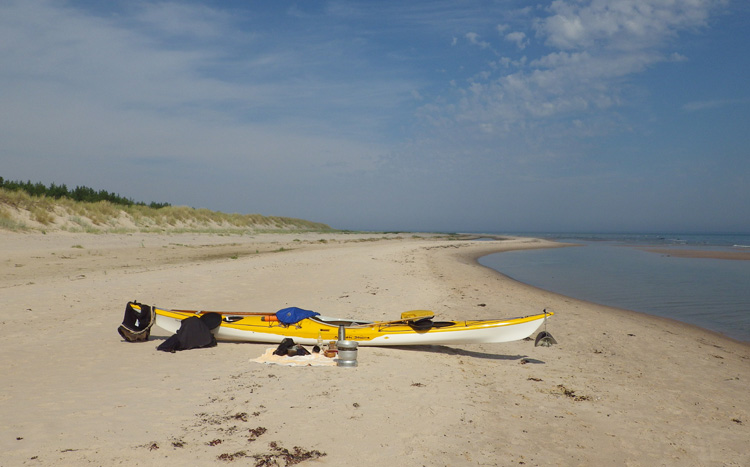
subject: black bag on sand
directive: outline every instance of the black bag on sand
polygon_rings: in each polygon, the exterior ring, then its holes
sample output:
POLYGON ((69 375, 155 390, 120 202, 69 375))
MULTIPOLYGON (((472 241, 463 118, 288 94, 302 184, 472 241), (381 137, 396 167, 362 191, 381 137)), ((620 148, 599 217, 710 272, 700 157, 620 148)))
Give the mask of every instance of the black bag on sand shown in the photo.
POLYGON ((310 355, 310 352, 302 346, 297 344, 290 338, 284 338, 281 342, 277 348, 273 353, 274 355, 285 356, 299 356, 310 355))
POLYGON ((157 347, 157 350, 171 352, 200 348, 212 347, 217 345, 215 338, 211 331, 219 326, 221 322, 221 315, 217 313, 206 313, 200 317, 192 316, 181 321, 180 327, 174 335, 170 337, 157 347))
POLYGON ((127 342, 143 342, 147 341, 150 335, 150 330, 154 323, 155 319, 155 314, 152 307, 133 301, 126 305, 125 313, 122 324, 118 328, 118 332, 127 342))
POLYGON ((289 348, 295 346, 293 339, 289 338, 284 338, 281 342, 277 348, 273 353, 274 355, 287 356, 289 348))

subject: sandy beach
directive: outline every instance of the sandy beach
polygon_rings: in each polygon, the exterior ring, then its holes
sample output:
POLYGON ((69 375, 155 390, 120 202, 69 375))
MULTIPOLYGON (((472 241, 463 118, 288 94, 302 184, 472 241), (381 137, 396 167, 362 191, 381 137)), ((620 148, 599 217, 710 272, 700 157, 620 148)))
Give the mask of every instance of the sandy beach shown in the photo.
POLYGON ((482 242, 425 234, 383 234, 303 233, 246 235, 21 233, 0 232, 0 340, 0 466, 115 465, 307 465, 497 466, 596 465, 750 466, 750 345, 678 322, 578 301, 521 284, 477 264, 476 258, 493 252, 556 246, 544 240, 517 238, 482 242), (556 312, 547 327, 560 344, 546 349, 528 341, 483 345, 359 348, 358 368, 278 366, 254 362, 270 345, 220 342, 217 347, 166 354, 155 349, 170 334, 155 327, 148 343, 125 343, 117 332, 128 299, 169 308, 272 312, 294 305, 332 316, 374 320, 394 318, 407 309, 431 309, 442 319, 512 317, 537 313, 546 308, 556 312))

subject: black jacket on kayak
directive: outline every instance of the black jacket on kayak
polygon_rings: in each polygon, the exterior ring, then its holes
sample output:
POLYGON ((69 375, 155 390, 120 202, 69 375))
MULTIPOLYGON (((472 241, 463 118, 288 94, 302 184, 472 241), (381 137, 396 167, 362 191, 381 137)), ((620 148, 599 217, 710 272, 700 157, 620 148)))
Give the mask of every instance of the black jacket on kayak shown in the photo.
POLYGON ((217 345, 215 338, 211 331, 220 325, 221 321, 221 315, 217 313, 207 313, 199 317, 192 316, 181 321, 180 327, 174 335, 170 337, 157 347, 157 350, 169 352, 199 348, 213 347, 217 345))

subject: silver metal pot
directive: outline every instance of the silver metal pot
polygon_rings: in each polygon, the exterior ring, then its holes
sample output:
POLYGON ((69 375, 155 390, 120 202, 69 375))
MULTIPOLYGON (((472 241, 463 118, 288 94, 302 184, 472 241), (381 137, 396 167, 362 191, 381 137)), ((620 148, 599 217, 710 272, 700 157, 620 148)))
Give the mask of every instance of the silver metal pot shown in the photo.
POLYGON ((357 353, 358 341, 340 340, 337 343, 338 355, 337 362, 337 366, 350 367, 357 367, 357 353))

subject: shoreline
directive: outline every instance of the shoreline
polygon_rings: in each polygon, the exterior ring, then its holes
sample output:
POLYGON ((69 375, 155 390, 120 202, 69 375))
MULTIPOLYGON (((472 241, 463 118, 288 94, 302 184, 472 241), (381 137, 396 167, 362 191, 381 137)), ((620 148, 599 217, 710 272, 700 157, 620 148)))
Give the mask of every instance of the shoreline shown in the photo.
POLYGON ((660 321, 671 326, 682 326, 695 332, 701 332, 709 334, 720 339, 725 339, 735 344, 750 348, 750 341, 746 341, 729 336, 720 332, 674 318, 656 315, 645 312, 625 308, 602 304, 561 294, 514 279, 500 272, 477 263, 481 266, 491 270, 491 271, 517 283, 545 293, 556 295, 562 299, 568 301, 575 300, 590 305, 590 306, 603 308, 615 313, 633 314, 643 319, 649 320, 660 321))
MULTIPOLYGON (((527 283, 509 276, 491 267, 482 265, 479 261, 482 257, 498 253, 495 251, 491 251, 485 254, 480 254, 473 259, 479 265, 486 268, 494 273, 499 274, 508 279, 544 292, 557 295, 563 299, 570 300, 577 300, 595 306, 605 307, 610 309, 628 313, 634 313, 647 319, 653 318, 687 326, 719 336, 730 340, 741 345, 750 346, 750 340, 744 340, 733 337, 722 332, 704 327, 703 326, 667 316, 662 316, 644 311, 636 310, 618 306, 595 302, 581 298, 574 297, 553 291, 527 283)), ((710 259, 737 259, 742 260, 745 258, 730 257, 723 257, 722 253, 726 253, 730 256, 737 254, 733 252, 709 251, 704 253, 702 250, 677 250, 685 253, 671 255, 687 258, 710 259)), ((656 250, 633 247, 624 247, 640 250, 667 254, 673 250, 670 249, 656 250)), ((576 247, 581 245, 572 243, 568 243, 552 241, 558 243, 557 247, 576 247)))
MULTIPOLYGON (((494 249, 489 249, 485 251, 473 252, 467 256, 467 259, 473 262, 478 266, 487 270, 521 286, 530 288, 544 294, 549 294, 567 302, 574 301, 582 303, 593 307, 597 307, 609 310, 614 313, 631 314, 644 319, 662 322, 671 326, 684 327, 694 332, 704 332, 718 338, 728 340, 735 344, 748 347, 750 350, 750 341, 745 341, 731 337, 720 332, 705 328, 698 325, 682 321, 674 318, 656 315, 645 312, 609 305, 602 304, 569 296, 542 288, 513 278, 488 266, 482 265, 479 261, 482 257, 493 254, 508 251, 516 251, 520 249, 498 251, 494 249)), ((555 244, 543 248, 575 247, 580 245, 554 241, 549 241, 555 244)))
POLYGON ((0 449, 12 465, 153 464, 168 465, 207 464, 230 458, 252 462, 255 455, 273 456, 275 447, 326 454, 301 465, 338 465, 356 458, 358 465, 380 465, 398 458, 403 466, 480 464, 585 465, 661 464, 672 465, 749 464, 745 445, 750 433, 750 349, 746 344, 679 322, 587 303, 523 284, 475 262, 477 258, 493 252, 553 246, 553 242, 523 238, 478 242, 427 234, 261 234, 253 238, 185 234, 170 236, 149 234, 108 238, 79 236, 17 237, 3 243, 7 259, 0 266, 0 293, 6 305, 0 321, 5 341, 0 350, 0 370, 5 377, 0 398, 0 449), (358 368, 317 367, 295 368, 254 363, 269 345, 219 342, 218 347, 166 354, 154 349, 168 334, 155 327, 148 343, 125 343, 116 333, 127 300, 174 308, 272 310, 298 305, 327 315, 375 320, 388 319, 408 309, 432 309, 442 319, 476 319, 530 314, 548 308, 555 312, 547 327, 560 344, 546 349, 525 341, 497 344, 360 349, 358 368), (415 415, 430 417, 428 425, 414 424, 415 415))

